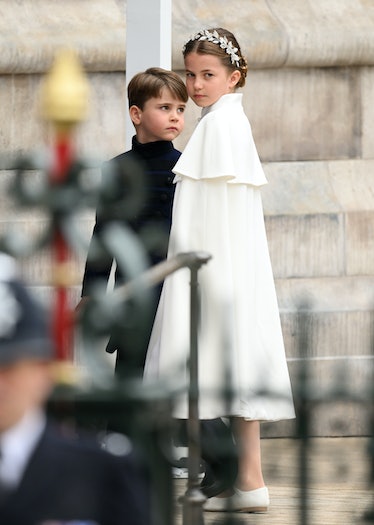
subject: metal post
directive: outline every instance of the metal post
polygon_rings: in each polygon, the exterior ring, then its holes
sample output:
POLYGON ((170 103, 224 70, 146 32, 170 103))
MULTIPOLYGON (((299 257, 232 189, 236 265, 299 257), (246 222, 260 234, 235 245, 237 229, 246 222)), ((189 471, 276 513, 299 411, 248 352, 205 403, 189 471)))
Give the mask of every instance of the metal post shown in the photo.
POLYGON ((191 344, 189 368, 190 375, 189 398, 189 416, 187 425, 188 433, 188 486, 183 501, 183 525, 204 525, 203 510, 203 504, 206 499, 200 489, 199 484, 200 446, 200 428, 198 408, 199 393, 198 378, 198 332, 200 315, 200 303, 197 274, 199 269, 195 266, 191 266, 191 285, 190 340, 191 344))
MULTIPOLYGON (((369 402, 370 426, 370 437, 368 451, 369 458, 370 464, 369 485, 371 489, 374 489, 374 371, 373 368, 371 372, 372 376, 371 387, 368 393, 369 402)), ((371 506, 364 514, 363 518, 363 522, 368 523, 374 523, 374 490, 372 491, 373 497, 371 506)), ((371 319, 370 326, 371 334, 370 338, 371 344, 371 354, 374 358, 374 304, 371 311, 371 319)))
POLYGON ((300 482, 300 525, 309 525, 309 500, 308 496, 309 492, 308 454, 310 442, 310 429, 311 405, 309 381, 309 372, 307 359, 308 353, 308 314, 310 308, 308 302, 302 301, 299 305, 298 319, 299 341, 300 368, 298 379, 298 397, 299 403, 297 419, 298 425, 298 436, 300 440, 299 464, 300 482))

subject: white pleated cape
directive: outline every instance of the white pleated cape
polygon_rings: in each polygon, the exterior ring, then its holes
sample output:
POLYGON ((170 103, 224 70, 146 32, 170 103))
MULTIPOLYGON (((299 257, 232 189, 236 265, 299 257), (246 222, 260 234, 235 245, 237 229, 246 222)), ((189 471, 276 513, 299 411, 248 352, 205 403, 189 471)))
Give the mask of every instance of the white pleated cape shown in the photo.
MULTIPOLYGON (((243 111, 241 93, 222 96, 211 108, 203 110, 203 115, 174 169, 176 185, 168 257, 187 251, 205 251, 212 255, 211 261, 200 270, 198 275, 201 295, 201 322, 198 341, 200 398, 199 403, 199 418, 206 419, 230 415, 266 421, 294 418, 294 410, 272 271, 267 244, 260 191, 259 187, 267 182, 255 147, 249 122, 243 111), (229 386, 233 394, 228 402, 224 395, 223 390, 229 386)), ((165 280, 147 354, 144 376, 145 380, 160 378, 177 388, 184 389, 188 384, 188 359, 190 343, 190 271, 184 268, 165 280)), ((186 392, 179 396, 175 409, 175 417, 186 418, 188 413, 186 392)))

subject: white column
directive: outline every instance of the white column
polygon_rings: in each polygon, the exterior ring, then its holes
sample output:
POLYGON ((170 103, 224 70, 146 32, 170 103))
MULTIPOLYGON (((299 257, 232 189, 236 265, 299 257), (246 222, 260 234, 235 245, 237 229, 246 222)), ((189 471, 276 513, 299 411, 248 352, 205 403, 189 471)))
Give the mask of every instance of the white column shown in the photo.
MULTIPOLYGON (((126 25, 126 86, 132 77, 137 73, 143 71, 149 67, 161 67, 165 69, 171 69, 171 40, 172 0, 127 0, 126 25)), ((127 113, 126 130, 126 149, 131 148, 131 138, 134 133, 134 128, 127 113)))

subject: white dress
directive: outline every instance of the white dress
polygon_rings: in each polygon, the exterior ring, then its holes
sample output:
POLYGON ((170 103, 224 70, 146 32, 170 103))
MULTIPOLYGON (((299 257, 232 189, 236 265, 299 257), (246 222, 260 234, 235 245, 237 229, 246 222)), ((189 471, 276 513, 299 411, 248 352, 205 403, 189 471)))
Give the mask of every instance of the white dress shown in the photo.
MULTIPOLYGON (((255 147, 249 122, 243 110, 241 94, 223 95, 212 107, 203 109, 203 115, 174 169, 176 185, 168 257, 187 251, 206 251, 213 257, 198 273, 201 296, 201 322, 198 341, 199 361, 199 418, 206 419, 231 415, 257 420, 271 421, 295 417, 272 271, 268 249, 259 187, 267 182, 255 147), (230 402, 226 400, 222 390, 229 385, 233 392, 230 402)), ((186 418, 188 414, 186 388, 188 382, 190 275, 189 269, 182 269, 165 280, 148 349, 144 374, 144 381, 159 378, 181 391, 175 407, 175 417, 186 418)))

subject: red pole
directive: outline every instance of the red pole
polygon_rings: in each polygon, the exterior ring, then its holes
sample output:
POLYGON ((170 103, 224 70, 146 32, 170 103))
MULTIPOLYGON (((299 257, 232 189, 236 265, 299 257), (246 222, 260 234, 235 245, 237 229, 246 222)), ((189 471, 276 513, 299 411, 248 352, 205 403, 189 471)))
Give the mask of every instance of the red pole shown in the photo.
MULTIPOLYGON (((68 266, 71 253, 58 224, 54 224, 54 228, 52 244, 52 266, 54 270, 54 283, 55 285, 54 296, 55 303, 53 311, 52 327, 53 337, 56 347, 56 359, 59 361, 68 361, 72 359, 73 323, 72 314, 68 304, 68 266)), ((57 137, 54 147, 54 165, 50 175, 51 183, 56 185, 64 183, 73 158, 73 149, 70 137, 67 133, 57 137)))

